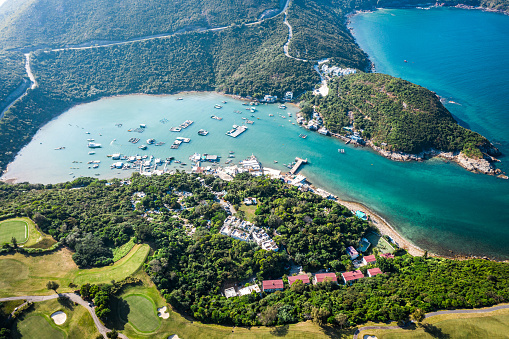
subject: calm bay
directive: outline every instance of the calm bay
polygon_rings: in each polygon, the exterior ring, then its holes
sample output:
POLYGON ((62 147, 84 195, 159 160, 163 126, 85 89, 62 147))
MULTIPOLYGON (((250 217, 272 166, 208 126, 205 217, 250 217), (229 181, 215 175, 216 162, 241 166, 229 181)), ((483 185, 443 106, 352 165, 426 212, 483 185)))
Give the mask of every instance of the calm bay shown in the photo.
MULTIPOLYGON (((285 111, 278 109, 277 105, 259 105, 257 113, 250 113, 240 101, 212 93, 190 93, 176 96, 154 96, 136 95, 108 98, 75 107, 43 127, 29 144, 19 154, 3 178, 30 182, 51 183, 67 181, 80 176, 95 176, 100 178, 127 177, 132 171, 111 170, 109 166, 112 162, 106 155, 116 153, 128 155, 145 154, 163 158, 172 156, 189 164, 175 168, 190 170, 189 156, 195 152, 221 155, 223 165, 229 151, 235 151, 236 162, 254 153, 265 166, 284 170, 283 164, 293 161, 295 157, 308 158, 310 162, 301 171, 312 183, 330 191, 344 199, 362 202, 389 221, 402 235, 423 248, 441 254, 470 254, 509 259, 509 181, 488 176, 470 173, 456 165, 437 160, 420 163, 399 163, 388 160, 365 148, 355 148, 340 141, 302 130, 288 114, 298 110, 291 106, 285 111), (255 121, 244 134, 235 139, 224 135, 234 125, 244 123, 242 116, 255 121), (171 150, 170 146, 176 136, 192 138, 190 144, 182 144, 178 150, 171 150), (189 118, 195 123, 180 133, 169 132, 169 128, 180 124, 189 118), (150 146, 145 152, 137 148, 149 138, 165 142, 161 147, 150 146), (87 141, 90 137, 102 145, 93 156, 88 154, 87 141), (102 160, 98 169, 88 168, 88 160, 102 160), (141 124, 147 125, 143 133, 127 132, 141 124), (208 136, 197 136, 197 131, 203 128, 210 132, 208 136), (140 142, 134 145, 128 142, 131 137, 141 138, 140 142), (221 110, 213 108, 224 100, 228 101, 221 110), (210 119, 211 114, 223 117, 221 121, 210 119), (309 134, 307 139, 298 138, 300 133, 309 134), (346 150, 344 154, 338 153, 338 147, 346 150), (65 145, 63 151, 54 149, 65 145)), ((450 9, 433 9, 428 11, 414 9, 410 10, 385 10, 355 16, 352 21, 356 38, 375 63, 378 71, 401 77, 433 90, 446 99, 446 106, 464 125, 488 137, 504 154, 509 154, 509 118, 504 107, 509 107, 508 85, 505 81, 509 66, 503 63, 509 59, 509 17, 496 14, 450 9), (411 40, 429 28, 429 43, 440 41, 441 49, 411 40), (454 29, 440 26, 441 36, 431 29, 437 22, 442 17, 445 25, 449 20, 454 29), (466 29, 469 33, 467 48, 462 36, 466 29), (473 18, 454 19, 459 16, 472 14, 473 18), (497 34, 493 41, 484 35, 497 34), (466 19, 484 21, 473 24, 466 19)), ((501 169, 508 172, 509 168, 502 157, 501 169)))

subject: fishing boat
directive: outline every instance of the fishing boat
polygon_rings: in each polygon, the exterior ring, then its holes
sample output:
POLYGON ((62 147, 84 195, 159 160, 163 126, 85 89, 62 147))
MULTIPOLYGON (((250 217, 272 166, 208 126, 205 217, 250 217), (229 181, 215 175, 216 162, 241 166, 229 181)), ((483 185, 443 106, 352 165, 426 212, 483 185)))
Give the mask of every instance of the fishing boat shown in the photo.
POLYGON ((89 142, 88 144, 88 148, 100 148, 101 146, 101 144, 97 143, 89 142))
POLYGON ((88 152, 89 155, 93 155, 96 153, 93 151, 88 152))
POLYGON ((154 145, 157 146, 161 146, 165 144, 165 142, 158 142, 154 145))
POLYGON ((150 138, 152 139, 147 139, 147 144, 150 144, 148 145, 153 144, 155 143, 155 139, 154 139, 150 138))
POLYGON ((181 97, 180 97, 175 100, 181 101, 179 100, 183 100, 183 98, 181 97))
POLYGON ((179 127, 174 127, 170 128, 170 131, 173 132, 180 132, 181 130, 181 128, 179 127))
POLYGON ((251 113, 252 113, 256 112, 256 108, 255 107, 251 107, 250 109, 251 113))
POLYGON ((55 148, 55 150, 62 150, 66 148, 63 146, 55 148))
POLYGON ((229 154, 234 154, 234 151, 229 151, 229 154))
POLYGON ((217 104, 213 106, 215 107, 213 108, 220 109, 223 107, 221 105, 217 104))
POLYGON ((304 139, 307 138, 307 135, 304 134, 300 134, 299 137, 304 139))
POLYGON ((278 163, 278 161, 276 160, 274 160, 274 163, 278 163))
POLYGON ((147 148, 147 146, 146 145, 142 145, 138 147, 139 149, 146 150, 147 148))
POLYGON ((92 138, 87 139, 88 142, 92 142, 95 140, 92 138))
POLYGON ((204 136, 208 135, 209 132, 203 129, 201 129, 198 131, 198 135, 204 136))
POLYGON ((280 106, 279 104, 279 109, 286 109, 287 108, 285 104, 281 104, 280 106))
POLYGON ((228 157, 231 158, 235 158, 235 155, 231 154, 230 153, 228 157))
POLYGON ((269 114, 269 117, 273 117, 274 115, 273 114, 269 114))
POLYGON ((222 117, 217 117, 219 116, 212 115, 211 118, 214 119, 218 120, 222 120, 222 117))

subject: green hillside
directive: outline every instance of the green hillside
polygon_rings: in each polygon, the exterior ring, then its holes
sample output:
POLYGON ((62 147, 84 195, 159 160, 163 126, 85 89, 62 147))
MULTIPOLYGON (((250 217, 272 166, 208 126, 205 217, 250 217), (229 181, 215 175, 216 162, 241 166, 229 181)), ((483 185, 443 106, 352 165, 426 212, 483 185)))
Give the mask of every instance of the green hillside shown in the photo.
POLYGON ((431 149, 447 151, 463 151, 471 157, 482 157, 479 147, 490 149, 489 142, 483 137, 477 133, 464 128, 460 126, 434 93, 422 87, 401 79, 382 74, 370 74, 360 73, 336 79, 329 84, 330 90, 329 95, 324 98, 316 99, 313 103, 317 105, 317 109, 323 116, 327 126, 332 132, 345 134, 343 127, 353 126, 354 130, 361 132, 364 138, 372 140, 375 145, 387 150, 415 154, 431 149))

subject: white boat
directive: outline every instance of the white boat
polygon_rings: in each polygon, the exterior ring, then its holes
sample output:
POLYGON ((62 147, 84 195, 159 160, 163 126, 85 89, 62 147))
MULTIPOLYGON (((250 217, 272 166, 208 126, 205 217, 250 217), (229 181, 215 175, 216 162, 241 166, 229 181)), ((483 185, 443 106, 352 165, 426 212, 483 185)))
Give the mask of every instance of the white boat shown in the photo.
POLYGON ((88 142, 92 142, 95 140, 92 138, 87 139, 88 142))
POLYGON ((251 113, 252 113, 256 112, 256 108, 255 107, 251 107, 250 109, 251 113))
POLYGON ((200 129, 198 132, 199 135, 204 136, 208 135, 209 132, 203 129, 200 129))
POLYGON ((88 144, 88 148, 100 148, 101 146, 101 144, 97 143, 89 142, 88 144))
POLYGON ((173 127, 169 129, 171 130, 169 131, 174 132, 180 132, 182 128, 180 127, 173 127))
POLYGON ((147 144, 154 144, 155 143, 155 139, 150 138, 152 139, 147 139, 147 144))
POLYGON ((93 151, 88 152, 89 155, 93 155, 96 153, 93 151))
POLYGON ((221 109, 223 107, 221 105, 217 104, 213 107, 217 109, 221 109))
POLYGON ((146 128, 146 124, 140 124, 140 126, 139 124, 140 128, 146 128))

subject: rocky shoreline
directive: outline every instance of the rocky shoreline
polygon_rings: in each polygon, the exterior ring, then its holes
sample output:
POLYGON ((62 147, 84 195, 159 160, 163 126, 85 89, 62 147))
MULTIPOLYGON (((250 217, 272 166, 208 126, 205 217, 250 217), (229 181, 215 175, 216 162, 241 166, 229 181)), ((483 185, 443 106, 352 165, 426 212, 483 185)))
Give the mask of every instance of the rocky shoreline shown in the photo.
POLYGON ((445 160, 454 162, 471 172, 476 173, 480 173, 495 176, 504 179, 509 179, 509 177, 500 170, 495 167, 494 163, 501 161, 494 157, 501 155, 500 151, 491 144, 480 147, 483 157, 482 159, 476 159, 470 158, 459 152, 446 152, 433 149, 417 154, 411 154, 400 152, 388 151, 374 145, 372 141, 367 141, 366 144, 383 156, 394 161, 422 161, 436 157, 441 158, 445 160))

